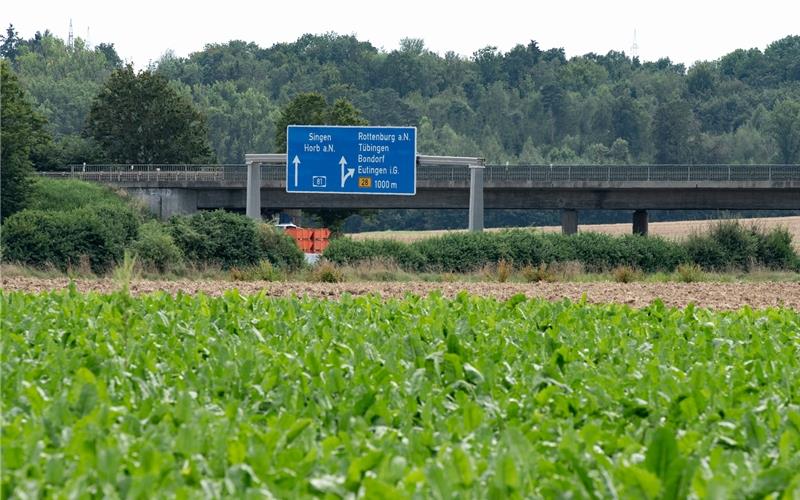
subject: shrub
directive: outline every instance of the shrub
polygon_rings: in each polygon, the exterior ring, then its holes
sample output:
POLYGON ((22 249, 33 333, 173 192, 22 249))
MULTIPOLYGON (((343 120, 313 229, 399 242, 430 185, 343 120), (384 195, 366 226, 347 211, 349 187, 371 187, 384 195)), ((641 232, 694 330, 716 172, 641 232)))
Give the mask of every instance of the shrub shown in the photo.
POLYGON ((625 265, 615 267, 612 271, 612 275, 615 281, 619 283, 629 283, 637 280, 641 278, 641 273, 633 267, 625 265))
POLYGON ((702 269, 709 270, 723 270, 729 267, 730 264, 727 259, 727 253, 720 243, 707 235, 692 234, 686 241, 684 246, 691 262, 698 264, 702 269))
POLYGON ((268 260, 262 260, 255 265, 244 268, 231 267, 230 272, 230 276, 233 281, 280 281, 283 277, 283 273, 268 260))
POLYGON ((257 229, 255 221, 243 215, 217 210, 210 212, 201 212, 188 216, 177 216, 170 219, 169 231, 187 259, 205 265, 218 265, 225 269, 250 266, 266 256, 257 229))
POLYGON ((692 235, 687 241, 685 245, 689 259, 707 270, 720 270, 735 269, 748 270, 756 263, 773 269, 792 269, 797 259, 797 254, 792 246, 792 238, 786 229, 776 228, 767 233, 755 226, 747 228, 734 219, 715 223, 705 235, 692 235))
POLYGON ((410 245, 419 253, 427 269, 437 271, 468 272, 478 270, 488 262, 498 262, 501 258, 508 257, 501 244, 501 240, 494 235, 484 232, 479 233, 466 233, 448 234, 443 236, 417 241, 410 245))
POLYGON ((248 269, 250 277, 255 280, 262 281, 279 281, 284 278, 280 270, 274 266, 270 260, 262 260, 257 264, 248 269))
POLYGON ((607 234, 586 232, 567 236, 557 235, 566 240, 566 243, 571 249, 566 256, 556 259, 560 261, 576 260, 581 262, 585 267, 591 271, 601 271, 609 269, 617 265, 622 261, 623 254, 618 239, 607 234))
POLYGON ((756 258, 758 245, 758 239, 757 230, 749 230, 736 220, 724 220, 716 223, 712 226, 709 232, 709 237, 718 242, 725 254, 730 267, 744 270, 748 270, 754 262, 756 258))
POLYGON ((503 283, 507 281, 513 271, 513 264, 505 259, 501 259, 497 264, 496 273, 497 281, 503 283))
POLYGON ((139 215, 127 205, 88 205, 80 208, 66 211, 25 210, 9 217, 3 225, 2 239, 5 259, 39 267, 51 264, 62 270, 78 266, 82 260, 88 259, 91 270, 97 273, 104 273, 121 260, 125 249, 137 235, 140 222, 139 215))
POLYGON ((359 263, 370 260, 380 260, 392 262, 409 271, 421 271, 425 266, 423 257, 414 246, 391 240, 376 240, 358 241, 348 238, 337 238, 332 240, 323 254, 326 260, 342 265, 359 263))
POLYGON ((627 235, 613 239, 620 248, 620 255, 619 265, 627 265, 645 272, 672 271, 680 264, 688 261, 689 257, 683 245, 679 243, 671 241, 655 236, 627 235))
POLYGON ((495 234, 499 241, 499 251, 516 264, 524 266, 529 265, 537 265, 552 260, 553 250, 551 240, 536 232, 516 229, 518 230, 506 230, 495 234))
POLYGON ((327 283, 338 283, 344 281, 344 274, 335 264, 325 261, 317 265, 312 274, 313 281, 327 283))
POLYGON ((528 282, 551 282, 555 281, 555 275, 547 264, 542 263, 537 266, 527 265, 522 269, 522 275, 524 280, 528 282))
POLYGON ((263 266, 265 260, 275 266, 292 270, 301 268, 306 260, 303 253, 298 247, 294 240, 277 227, 262 223, 257 225, 258 237, 264 259, 258 265, 263 266))
POLYGON ((692 263, 684 263, 677 266, 676 271, 679 282, 690 283, 700 281, 703 276, 702 268, 698 264, 692 263))
POLYGON ((792 240, 792 236, 786 228, 779 227, 773 229, 766 234, 761 234, 758 240, 756 252, 758 262, 767 267, 774 269, 792 269, 798 262, 798 256, 793 247, 792 240))
POLYGON ((160 223, 156 221, 151 221, 140 226, 138 238, 131 244, 131 250, 145 269, 156 271, 161 273, 181 270, 184 266, 184 255, 166 228, 160 223))

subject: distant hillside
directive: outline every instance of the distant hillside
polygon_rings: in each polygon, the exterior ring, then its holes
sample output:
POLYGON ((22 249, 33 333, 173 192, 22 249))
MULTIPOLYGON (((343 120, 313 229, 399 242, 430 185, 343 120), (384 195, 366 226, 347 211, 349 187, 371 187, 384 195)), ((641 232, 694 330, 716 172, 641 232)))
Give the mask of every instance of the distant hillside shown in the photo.
MULTIPOLYGON (((800 162, 800 126, 786 127, 800 120, 800 36, 788 36, 769 45, 763 52, 757 49, 739 49, 712 61, 700 62, 688 69, 667 59, 640 61, 614 51, 601 55, 592 53, 567 59, 562 48, 541 49, 534 40, 503 53, 490 46, 465 59, 449 52, 443 56, 428 51, 421 39, 404 39, 399 50, 385 52, 350 35, 305 35, 293 43, 280 43, 267 48, 241 41, 210 45, 184 59, 167 54, 153 65, 208 117, 210 140, 220 162, 242 162, 245 152, 272 152, 279 108, 300 92, 319 91, 330 100, 343 97, 354 103, 372 125, 413 125, 419 128, 419 153, 485 156, 490 163, 787 163, 800 162)), ((122 64, 111 43, 87 49, 79 40, 72 49, 47 32, 32 39, 3 44, 3 56, 12 60, 19 77, 50 122, 61 148, 75 153, 61 157, 77 160, 92 154, 92 149, 82 146, 80 135, 92 100, 111 71, 122 64)))

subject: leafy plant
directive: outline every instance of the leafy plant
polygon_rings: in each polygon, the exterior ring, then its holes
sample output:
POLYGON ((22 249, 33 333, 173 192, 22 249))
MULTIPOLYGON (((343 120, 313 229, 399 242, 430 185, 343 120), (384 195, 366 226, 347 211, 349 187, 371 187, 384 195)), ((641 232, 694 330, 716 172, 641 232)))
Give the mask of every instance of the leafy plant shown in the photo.
POLYGON ((0 435, 3 457, 0 484, 4 497, 79 496, 91 490, 113 497, 263 497, 294 498, 311 496, 523 498, 711 498, 794 498, 800 487, 800 416, 795 380, 800 379, 800 360, 797 351, 800 311, 778 308, 716 312, 694 307, 673 310, 658 302, 639 310, 624 306, 530 300, 520 295, 501 301, 462 294, 448 300, 437 294, 400 300, 344 296, 338 301, 239 295, 235 290, 218 297, 157 293, 143 296, 80 294, 73 289, 39 294, 0 291, 3 418, 0 435))
POLYGON ((118 290, 125 295, 129 295, 130 285, 137 277, 137 260, 135 255, 126 250, 122 262, 114 269, 113 276, 113 280, 117 286, 118 290))

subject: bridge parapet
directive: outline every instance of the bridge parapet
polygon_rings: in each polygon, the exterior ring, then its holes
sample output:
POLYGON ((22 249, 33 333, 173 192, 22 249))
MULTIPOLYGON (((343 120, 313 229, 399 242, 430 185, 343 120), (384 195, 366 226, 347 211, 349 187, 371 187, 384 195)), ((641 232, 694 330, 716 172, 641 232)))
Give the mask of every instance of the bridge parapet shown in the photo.
MULTIPOLYGON (((486 187, 509 188, 553 185, 598 186, 627 184, 641 186, 728 183, 732 186, 756 183, 767 186, 771 183, 800 183, 800 165, 619 165, 615 166, 587 165, 557 165, 504 166, 490 165, 484 169, 484 180, 486 187)), ((246 165, 242 164, 220 165, 71 165, 69 171, 39 172, 42 176, 56 178, 70 178, 124 185, 179 185, 184 187, 216 185, 220 187, 243 187, 247 181, 246 165)), ((470 169, 463 166, 418 166, 417 180, 421 187, 467 187, 470 181, 470 169)), ((285 185, 286 166, 262 164, 260 168, 262 187, 279 187, 285 185)))

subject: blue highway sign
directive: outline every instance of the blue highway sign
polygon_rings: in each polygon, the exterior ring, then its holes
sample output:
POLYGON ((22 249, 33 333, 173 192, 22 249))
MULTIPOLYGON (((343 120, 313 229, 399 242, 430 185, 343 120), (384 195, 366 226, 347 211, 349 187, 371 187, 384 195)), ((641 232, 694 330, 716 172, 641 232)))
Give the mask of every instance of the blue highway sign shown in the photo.
POLYGON ((322 126, 302 126, 290 125, 287 129, 287 175, 286 190, 290 193, 364 194, 388 195, 414 195, 416 191, 416 127, 322 126))

